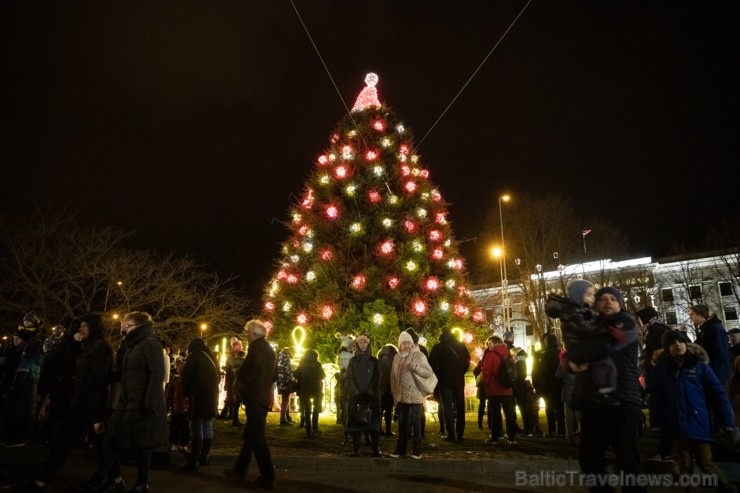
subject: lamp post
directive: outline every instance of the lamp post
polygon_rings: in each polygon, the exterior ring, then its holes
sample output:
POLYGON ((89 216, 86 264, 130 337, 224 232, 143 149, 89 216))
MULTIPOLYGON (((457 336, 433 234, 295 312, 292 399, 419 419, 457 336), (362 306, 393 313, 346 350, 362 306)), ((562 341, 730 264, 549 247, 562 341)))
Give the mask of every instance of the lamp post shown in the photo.
POLYGON ((200 324, 201 340, 202 338, 205 342, 205 338, 204 336, 205 332, 208 328, 208 324, 206 323, 202 323, 200 324))
POLYGON ((535 267, 537 271, 539 288, 540 306, 539 312, 538 321, 540 325, 540 334, 544 333, 546 324, 545 309, 544 311, 546 300, 545 301, 546 293, 542 271, 542 265, 538 263, 535 267))
POLYGON ((508 279, 506 269, 506 249, 505 245, 503 223, 502 202, 508 202, 511 197, 507 194, 499 196, 498 201, 500 223, 501 235, 501 252, 502 274, 503 301, 504 305, 504 331, 508 331, 510 322, 509 317, 508 279))
MULTIPOLYGON (((502 296, 502 316, 504 327, 506 327, 506 307, 505 302, 506 298, 504 292, 504 274, 502 258, 503 258, 503 248, 496 246, 491 249, 491 255, 499 260, 500 271, 501 281, 501 288, 500 292, 502 296)), ((503 330, 506 331, 506 329, 503 330)))

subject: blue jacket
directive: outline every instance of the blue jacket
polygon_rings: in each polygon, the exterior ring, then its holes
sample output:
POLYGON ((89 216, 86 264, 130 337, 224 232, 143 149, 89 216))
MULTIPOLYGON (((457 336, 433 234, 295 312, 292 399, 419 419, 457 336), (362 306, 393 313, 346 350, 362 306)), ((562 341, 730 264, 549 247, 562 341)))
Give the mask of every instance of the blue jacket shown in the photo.
POLYGON ((649 405, 651 427, 665 430, 670 438, 685 438, 702 442, 715 442, 710 415, 710 408, 714 408, 718 425, 725 427, 734 427, 734 416, 732 407, 726 392, 709 365, 706 351, 698 344, 688 344, 682 365, 665 351, 659 350, 654 353, 653 360, 654 366, 647 390, 650 396, 649 405))

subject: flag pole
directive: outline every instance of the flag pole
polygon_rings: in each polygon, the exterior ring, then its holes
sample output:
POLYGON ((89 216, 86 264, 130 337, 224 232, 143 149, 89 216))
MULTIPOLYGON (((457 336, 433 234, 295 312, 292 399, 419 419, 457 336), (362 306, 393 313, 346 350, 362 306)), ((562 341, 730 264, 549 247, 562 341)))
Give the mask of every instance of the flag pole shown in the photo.
POLYGON ((586 241, 586 236, 592 231, 589 229, 587 230, 583 230, 582 233, 583 248, 584 254, 587 254, 586 241))

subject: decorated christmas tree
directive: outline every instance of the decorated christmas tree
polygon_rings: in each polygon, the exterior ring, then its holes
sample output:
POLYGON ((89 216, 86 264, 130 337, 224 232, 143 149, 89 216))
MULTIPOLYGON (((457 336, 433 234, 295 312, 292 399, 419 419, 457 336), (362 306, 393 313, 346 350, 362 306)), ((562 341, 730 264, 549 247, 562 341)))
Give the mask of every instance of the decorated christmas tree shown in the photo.
POLYGON ((336 352, 338 334, 368 334, 376 349, 386 342, 397 344, 399 331, 412 327, 431 344, 436 341, 442 329, 448 327, 470 341, 488 335, 484 313, 469 293, 464 259, 460 256, 448 217, 447 204, 415 153, 413 136, 389 107, 379 102, 376 89, 377 75, 367 74, 366 84, 351 111, 331 134, 328 148, 318 156, 301 197, 290 209, 290 238, 283 243, 276 271, 265 290, 262 317, 271 332, 270 337, 281 346, 313 347, 328 357, 336 352))

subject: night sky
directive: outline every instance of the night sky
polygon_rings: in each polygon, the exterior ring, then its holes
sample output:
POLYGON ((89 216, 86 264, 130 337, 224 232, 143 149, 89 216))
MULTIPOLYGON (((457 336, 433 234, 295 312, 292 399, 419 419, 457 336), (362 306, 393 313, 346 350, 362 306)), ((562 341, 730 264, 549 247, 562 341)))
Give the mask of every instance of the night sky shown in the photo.
MULTIPOLYGON (((736 2, 646 2, 542 1, 325 0, 57 2, 21 1, 0 4, 0 147, 3 175, 0 212, 25 213, 33 196, 71 203, 84 223, 136 229, 135 246, 192 254, 223 273, 236 273, 254 297, 260 294, 288 231, 282 224, 333 130, 363 87, 366 72, 379 74, 378 94, 413 131, 422 161, 450 206, 450 215, 456 239, 477 238, 483 208, 494 209, 501 192, 543 194, 554 190, 573 200, 581 212, 604 216, 628 235, 631 251, 658 257, 675 241, 696 247, 721 219, 737 219, 740 83, 736 2)), ((472 241, 464 244, 463 254, 487 246, 472 241)))

